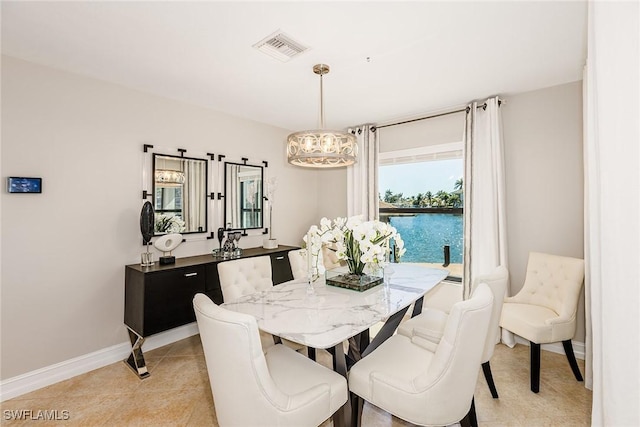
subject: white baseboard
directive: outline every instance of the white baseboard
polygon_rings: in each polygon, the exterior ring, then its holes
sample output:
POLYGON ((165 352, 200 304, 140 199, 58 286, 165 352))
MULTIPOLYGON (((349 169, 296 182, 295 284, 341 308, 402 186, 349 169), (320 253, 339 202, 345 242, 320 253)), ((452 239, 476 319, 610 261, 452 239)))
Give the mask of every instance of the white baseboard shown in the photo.
MULTIPOLYGON (((541 344, 541 349, 555 353, 565 355, 564 348, 561 342, 556 343, 548 344, 541 344)), ((577 342, 572 340, 572 344, 574 352, 576 359, 585 360, 585 344, 581 342, 577 342)), ((518 336, 515 336, 516 343, 521 344, 528 346, 530 345, 530 342, 518 336)))
MULTIPOLYGON (((0 382, 0 402, 2 402, 73 377, 126 359, 132 350, 129 341, 100 350, 26 373, 0 382)), ((149 351, 197 334, 199 334, 196 322, 148 337, 143 344, 143 351, 149 351)))

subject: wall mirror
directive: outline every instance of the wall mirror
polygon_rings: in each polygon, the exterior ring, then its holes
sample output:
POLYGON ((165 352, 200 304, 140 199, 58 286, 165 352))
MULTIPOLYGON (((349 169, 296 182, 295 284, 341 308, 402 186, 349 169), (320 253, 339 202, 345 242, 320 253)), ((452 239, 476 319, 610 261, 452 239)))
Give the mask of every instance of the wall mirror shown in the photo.
POLYGON ((263 167, 244 164, 225 162, 225 201, 224 222, 227 229, 257 229, 263 227, 263 167))
POLYGON ((207 232, 207 160, 201 159, 158 154, 153 154, 153 204, 155 212, 155 236, 170 233, 179 233, 183 234, 207 232))

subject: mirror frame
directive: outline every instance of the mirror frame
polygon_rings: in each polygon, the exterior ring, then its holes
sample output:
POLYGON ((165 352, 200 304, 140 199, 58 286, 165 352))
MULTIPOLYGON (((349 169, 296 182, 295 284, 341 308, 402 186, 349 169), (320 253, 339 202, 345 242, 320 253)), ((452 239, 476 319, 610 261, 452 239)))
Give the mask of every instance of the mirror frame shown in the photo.
POLYGON ((224 230, 240 230, 244 232, 246 230, 256 230, 265 228, 264 227, 264 167, 259 165, 249 164, 245 162, 243 157, 243 163, 231 162, 224 161, 224 196, 223 219, 224 230), (227 206, 229 202, 229 198, 227 196, 227 186, 228 180, 227 165, 233 165, 251 167, 260 169, 260 186, 259 190, 260 206, 260 217, 259 215, 260 222, 259 226, 251 227, 239 227, 227 226, 229 223, 227 216, 227 206))
MULTIPOLYGON (((156 188, 157 188, 155 176, 156 168, 156 160, 158 156, 170 158, 178 160, 189 160, 200 161, 204 163, 204 174, 203 178, 204 182, 204 191, 202 195, 202 201, 204 205, 204 226, 202 230, 194 231, 181 231, 180 234, 192 234, 207 233, 209 226, 209 163, 208 159, 188 157, 182 155, 178 156, 164 153, 154 152, 152 157, 151 180, 152 183, 151 202, 155 209, 156 188)), ((168 234, 156 232, 154 223, 154 229, 153 236, 156 237, 168 234)), ((184 194, 183 196, 183 213, 184 211, 184 194)))

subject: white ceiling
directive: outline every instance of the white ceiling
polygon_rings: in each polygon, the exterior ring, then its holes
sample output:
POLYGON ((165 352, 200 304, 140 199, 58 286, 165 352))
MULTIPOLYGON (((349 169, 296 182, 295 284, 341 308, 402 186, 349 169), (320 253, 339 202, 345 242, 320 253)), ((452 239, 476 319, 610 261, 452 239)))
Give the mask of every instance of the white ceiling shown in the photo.
POLYGON ((1 1, 3 54, 93 77, 292 130, 317 127, 319 106, 319 77, 312 73, 314 63, 329 63, 332 72, 324 78, 326 127, 340 128, 368 122, 383 123, 457 106, 477 98, 516 93, 580 80, 586 55, 586 1, 488 2, 175 2, 13 2, 1 1), (284 64, 254 49, 252 45, 279 29, 312 49, 284 64))

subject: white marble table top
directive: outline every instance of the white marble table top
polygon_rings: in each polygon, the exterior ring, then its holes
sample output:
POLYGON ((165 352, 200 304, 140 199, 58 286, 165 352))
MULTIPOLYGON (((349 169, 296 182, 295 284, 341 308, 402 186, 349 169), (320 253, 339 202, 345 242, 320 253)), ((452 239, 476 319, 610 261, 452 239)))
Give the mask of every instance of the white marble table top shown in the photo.
POLYGON ((316 280, 311 292, 306 281, 296 280, 277 285, 268 290, 245 296, 222 305, 227 309, 252 315, 257 319, 259 328, 269 333, 313 348, 324 349, 332 347, 356 335, 413 303, 447 276, 447 270, 423 267, 415 264, 393 264, 389 284, 382 284, 362 292, 326 285, 323 278, 316 280))

